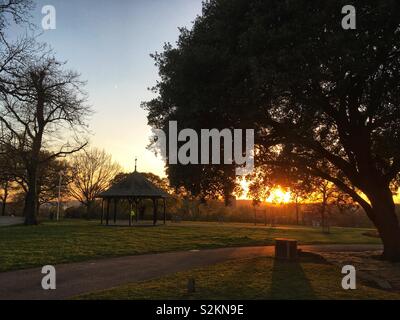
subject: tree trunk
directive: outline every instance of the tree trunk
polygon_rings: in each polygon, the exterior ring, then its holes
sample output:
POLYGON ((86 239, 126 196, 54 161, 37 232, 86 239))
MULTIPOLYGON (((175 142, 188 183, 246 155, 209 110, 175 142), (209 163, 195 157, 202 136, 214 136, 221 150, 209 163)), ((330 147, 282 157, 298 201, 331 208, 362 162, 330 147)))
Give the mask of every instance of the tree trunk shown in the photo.
POLYGON ((392 194, 389 188, 377 189, 370 198, 372 208, 375 214, 375 221, 373 221, 381 237, 384 247, 383 259, 394 261, 400 261, 400 228, 398 219, 396 215, 394 202, 392 194))
POLYGON ((28 174, 28 192, 26 193, 25 200, 24 214, 25 218, 25 224, 28 225, 36 225, 37 223, 37 211, 36 183, 36 175, 28 174))
POLYGON ((25 225, 37 225, 37 215, 38 189, 37 185, 38 181, 38 170, 40 162, 40 153, 42 145, 42 140, 44 132, 45 125, 44 112, 44 108, 45 96, 44 92, 38 89, 37 96, 36 114, 37 118, 37 132, 36 136, 32 139, 32 148, 29 153, 29 157, 26 164, 27 178, 27 192, 25 200, 24 214, 25 218, 25 225))
POLYGON ((296 216, 296 224, 299 225, 299 205, 297 197, 296 198, 295 204, 296 216))
POLYGON ((88 201, 87 203, 86 210, 86 219, 89 220, 90 220, 91 216, 92 206, 92 201, 88 201))
POLYGON ((36 205, 36 215, 39 216, 40 214, 40 210, 41 204, 39 200, 39 198, 37 198, 36 205))
POLYGON ((8 182, 5 182, 4 187, 4 195, 2 201, 3 199, 2 204, 2 216, 5 216, 6 214, 6 207, 8 195, 8 182))
POLYGON ((6 200, 3 200, 2 205, 2 216, 5 216, 6 214, 6 203, 7 205, 6 200))
POLYGON ((25 225, 36 225, 37 223, 37 170, 29 167, 27 177, 27 182, 28 190, 26 194, 25 201, 24 211, 23 211, 25 218, 25 225))
POLYGON ((322 203, 321 210, 321 223, 323 232, 325 232, 325 226, 326 224, 325 219, 325 215, 326 207, 325 198, 324 198, 322 203))

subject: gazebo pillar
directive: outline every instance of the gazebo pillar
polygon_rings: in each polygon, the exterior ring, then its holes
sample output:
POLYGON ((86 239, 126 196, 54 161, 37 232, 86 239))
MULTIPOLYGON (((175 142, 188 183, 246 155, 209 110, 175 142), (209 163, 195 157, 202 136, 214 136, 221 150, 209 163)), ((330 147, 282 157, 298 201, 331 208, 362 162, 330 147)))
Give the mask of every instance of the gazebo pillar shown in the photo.
POLYGON ((114 224, 116 224, 117 212, 117 200, 118 202, 117 198, 114 198, 114 224))
POLYGON ((101 206, 101 225, 103 225, 104 211, 104 199, 102 199, 101 206))
POLYGON ((106 199, 107 205, 106 204, 107 209, 106 216, 106 225, 109 225, 109 213, 110 199, 106 199))
POLYGON ((157 200, 154 198, 152 199, 153 203, 153 225, 156 225, 157 223, 157 200))
POLYGON ((167 199, 163 198, 163 211, 164 225, 166 224, 166 200, 167 199))
POLYGON ((139 214, 138 205, 140 200, 136 198, 135 199, 135 211, 136 215, 135 213, 136 224, 138 224, 139 220, 139 214))
POLYGON ((133 225, 132 224, 132 215, 131 215, 133 207, 133 202, 131 198, 128 199, 130 205, 129 218, 129 226, 133 225))

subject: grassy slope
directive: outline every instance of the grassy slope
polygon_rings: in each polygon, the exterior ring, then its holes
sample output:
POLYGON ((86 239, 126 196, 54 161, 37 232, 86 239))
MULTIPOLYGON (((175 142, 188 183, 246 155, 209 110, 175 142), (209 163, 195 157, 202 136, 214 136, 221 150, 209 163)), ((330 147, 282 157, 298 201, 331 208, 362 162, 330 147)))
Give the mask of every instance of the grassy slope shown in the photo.
POLYGON ((64 221, 59 223, 47 222, 37 226, 20 226, 0 227, 0 271, 19 269, 50 264, 62 263, 117 256, 195 249, 237 246, 265 245, 272 244, 275 237, 289 237, 298 239, 301 244, 334 243, 380 243, 379 239, 367 237, 361 234, 367 229, 332 228, 332 234, 328 235, 321 233, 320 229, 300 227, 282 227, 273 229, 243 224, 231 224, 203 223, 174 224, 166 227, 162 226, 153 228, 103 227, 96 222, 78 221, 64 221))
POLYGON ((388 292, 368 287, 358 283, 356 290, 343 290, 341 286, 341 280, 343 276, 338 268, 313 257, 302 258, 300 263, 292 263, 275 261, 271 258, 263 258, 236 260, 212 266, 179 273, 153 280, 131 284, 108 290, 97 292, 76 297, 76 299, 153 299, 177 299, 181 300, 190 299, 400 299, 400 294, 388 292), (196 292, 192 294, 187 294, 186 287, 189 278, 194 278, 196 282, 196 292))

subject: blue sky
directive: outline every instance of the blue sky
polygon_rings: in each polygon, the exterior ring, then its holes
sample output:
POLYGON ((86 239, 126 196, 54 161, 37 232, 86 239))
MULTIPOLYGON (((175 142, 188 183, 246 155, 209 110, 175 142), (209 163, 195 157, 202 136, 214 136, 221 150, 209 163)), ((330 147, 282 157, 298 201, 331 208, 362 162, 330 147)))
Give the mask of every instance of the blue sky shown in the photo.
POLYGON ((56 8, 57 20, 57 30, 48 30, 41 35, 40 40, 49 44, 55 51, 58 59, 68 61, 68 67, 81 73, 82 79, 88 81, 86 89, 89 94, 91 104, 95 113, 90 121, 90 128, 92 132, 91 141, 93 146, 103 148, 128 171, 134 170, 134 156, 138 157, 138 170, 143 171, 151 171, 158 174, 163 174, 163 164, 152 152, 145 150, 149 141, 150 129, 147 125, 146 113, 140 107, 140 102, 149 99, 154 95, 146 89, 154 85, 158 77, 156 68, 149 54, 161 50, 164 42, 175 43, 178 37, 178 27, 190 26, 196 15, 201 14, 201 0, 52 0, 37 0, 32 22, 40 27, 42 18, 41 10, 44 5, 52 5, 56 8))

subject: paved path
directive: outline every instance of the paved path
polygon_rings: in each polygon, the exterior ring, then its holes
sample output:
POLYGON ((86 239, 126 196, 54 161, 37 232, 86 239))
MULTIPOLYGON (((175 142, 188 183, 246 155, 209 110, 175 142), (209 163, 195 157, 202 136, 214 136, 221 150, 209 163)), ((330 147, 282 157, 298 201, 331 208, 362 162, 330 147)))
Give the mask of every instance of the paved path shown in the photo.
POLYGON ((0 216, 0 226, 8 226, 12 225, 23 224, 24 222, 24 218, 22 217, 15 217, 3 216, 5 217, 0 216))
MULTIPOLYGON (((41 288, 41 280, 43 276, 40 268, 0 273, 0 300, 34 299, 66 299, 79 294, 105 289, 133 282, 146 280, 177 272, 210 265, 236 258, 248 258, 273 255, 274 248, 270 246, 258 247, 226 248, 195 251, 189 251, 142 255, 114 258, 92 261, 56 265, 57 277, 57 289, 46 291, 41 288)), ((380 250, 382 246, 376 245, 312 245, 299 247, 304 251, 319 252, 352 251, 361 251, 380 250)))

